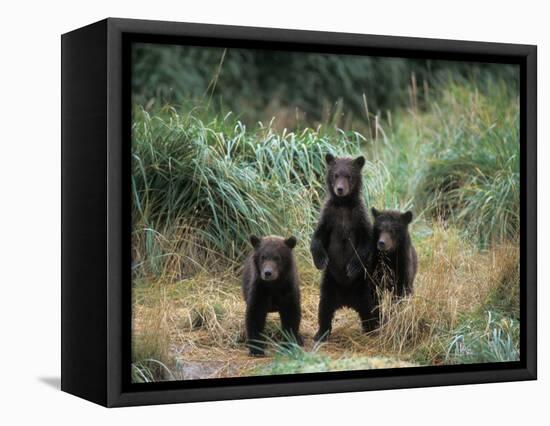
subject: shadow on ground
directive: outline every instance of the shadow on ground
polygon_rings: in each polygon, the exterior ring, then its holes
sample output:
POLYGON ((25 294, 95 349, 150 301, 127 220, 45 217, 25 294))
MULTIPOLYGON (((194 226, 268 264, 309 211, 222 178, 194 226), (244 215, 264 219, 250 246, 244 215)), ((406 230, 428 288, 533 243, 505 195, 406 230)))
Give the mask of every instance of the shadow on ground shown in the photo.
POLYGON ((61 381, 60 377, 39 377, 38 379, 40 382, 58 390, 60 390, 61 382, 61 381))

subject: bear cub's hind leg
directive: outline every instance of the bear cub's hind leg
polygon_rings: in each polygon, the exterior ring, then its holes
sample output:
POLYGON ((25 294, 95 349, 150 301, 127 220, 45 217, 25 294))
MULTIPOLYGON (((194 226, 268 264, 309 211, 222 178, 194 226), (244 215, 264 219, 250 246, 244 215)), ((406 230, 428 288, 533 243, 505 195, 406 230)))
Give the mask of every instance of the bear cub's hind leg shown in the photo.
POLYGON ((300 322, 301 318, 300 305, 293 300, 289 300, 282 303, 279 312, 282 330, 285 334, 285 338, 289 338, 291 342, 303 346, 303 339, 299 332, 300 322))

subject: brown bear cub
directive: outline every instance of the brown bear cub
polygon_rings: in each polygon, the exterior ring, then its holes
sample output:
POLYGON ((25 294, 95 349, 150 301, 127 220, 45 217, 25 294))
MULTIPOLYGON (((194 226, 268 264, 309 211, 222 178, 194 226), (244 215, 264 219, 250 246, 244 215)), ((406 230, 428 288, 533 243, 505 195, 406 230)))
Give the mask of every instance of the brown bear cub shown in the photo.
POLYGON ((379 287, 392 290, 395 296, 400 297, 408 295, 412 292, 414 279, 417 271, 417 255, 409 234, 408 227, 413 218, 412 212, 408 211, 404 213, 390 210, 379 211, 374 208, 371 209, 374 219, 374 229, 373 240, 376 246, 372 269, 375 282, 379 287))
POLYGON ((376 327, 378 323, 376 292, 367 270, 372 250, 372 228, 362 198, 362 169, 365 163, 364 157, 353 158, 336 158, 330 154, 326 154, 327 170, 327 197, 316 229, 311 242, 311 251, 315 266, 324 271, 320 288, 319 317, 319 328, 314 338, 318 341, 327 339, 331 331, 333 317, 336 310, 343 307, 349 307, 358 312, 364 331, 369 331, 376 327))
POLYGON ((254 250, 245 263, 243 274, 242 288, 246 306, 246 321, 247 344, 251 355, 258 356, 265 354, 261 335, 265 326, 267 314, 271 312, 279 312, 283 332, 302 346, 303 341, 299 333, 299 329, 301 317, 300 304, 300 294, 298 276, 292 250, 296 245, 296 238, 292 236, 286 239, 276 236, 269 236, 262 238, 251 236, 250 240, 254 250))

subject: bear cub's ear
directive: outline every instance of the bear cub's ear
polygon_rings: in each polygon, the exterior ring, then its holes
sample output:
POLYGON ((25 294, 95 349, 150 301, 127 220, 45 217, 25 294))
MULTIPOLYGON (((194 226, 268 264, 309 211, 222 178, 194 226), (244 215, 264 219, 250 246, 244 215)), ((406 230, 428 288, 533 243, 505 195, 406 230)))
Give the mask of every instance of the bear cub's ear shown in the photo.
POLYGON ((258 237, 254 235, 251 235, 250 237, 250 241, 253 247, 256 248, 260 245, 261 239, 258 237))
POLYGON ((327 153, 325 157, 326 162, 329 166, 330 165, 334 162, 335 158, 332 154, 328 153, 327 153))
POLYGON ((362 169, 365 164, 365 160, 364 156, 360 156, 353 160, 353 164, 360 169, 362 169))
POLYGON ((285 245, 292 249, 296 246, 297 242, 297 241, 296 237, 292 236, 284 240, 285 245))
POLYGON ((372 207, 371 210, 373 217, 376 218, 378 217, 380 213, 379 212, 375 207, 372 207))
POLYGON ((409 224, 411 223, 413 218, 413 214, 411 211, 407 211, 401 215, 402 222, 405 224, 409 224))

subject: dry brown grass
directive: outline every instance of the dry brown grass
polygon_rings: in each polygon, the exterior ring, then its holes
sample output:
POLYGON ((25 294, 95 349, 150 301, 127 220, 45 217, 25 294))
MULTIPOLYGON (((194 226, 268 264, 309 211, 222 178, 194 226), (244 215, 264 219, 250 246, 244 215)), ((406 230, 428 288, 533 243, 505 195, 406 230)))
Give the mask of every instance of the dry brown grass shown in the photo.
POLYGON ((163 277, 159 281, 173 282, 194 274, 221 270, 216 265, 223 264, 224 268, 237 266, 232 259, 236 257, 233 249, 226 257, 205 245, 204 239, 200 237, 200 223, 181 221, 181 223, 161 228, 160 231, 150 228, 143 224, 137 225, 132 236, 132 245, 134 249, 132 253, 134 268, 158 277, 163 277))
MULTIPOLYGON (((380 306, 382 322, 377 339, 380 347, 389 350, 398 356, 406 356, 422 345, 434 355, 430 362, 437 363, 437 355, 440 354, 439 337, 444 336, 456 327, 461 315, 470 314, 484 307, 488 298, 502 282, 502 274, 510 270, 510 266, 517 268, 519 257, 519 247, 515 244, 502 244, 487 252, 479 251, 475 246, 465 243, 458 234, 437 225, 431 237, 423 241, 419 248, 419 271, 416 280, 414 294, 395 303, 387 292, 382 296, 380 306)), ((519 281, 514 281, 513 286, 519 286, 519 281)))
MULTIPOLYGON (((361 357, 389 357, 399 362, 416 361, 418 351, 422 351, 426 363, 435 364, 442 362, 441 355, 445 350, 444 344, 449 334, 457 325, 461 316, 483 308, 493 291, 501 286, 505 277, 518 261, 519 249, 517 244, 500 245, 485 253, 465 242, 454 230, 435 225, 430 235, 416 241, 420 262, 413 295, 396 303, 387 292, 382 294, 380 308, 383 323, 378 331, 368 334, 362 334, 357 313, 348 309, 339 310, 336 314, 330 339, 319 351, 334 359, 361 357)), ((154 358, 167 365, 178 379, 188 379, 239 376, 253 374, 260 366, 270 362, 271 358, 249 358, 244 343, 243 323, 245 306, 240 289, 240 277, 230 268, 227 272, 215 273, 199 272, 186 279, 135 282, 133 311, 134 359, 154 358)), ((313 348, 313 336, 316 332, 320 274, 301 254, 298 259, 302 293, 302 332, 305 338, 305 351, 313 348)), ((266 333, 277 338, 278 315, 269 313, 266 333)), ((163 378, 173 378, 165 374, 163 378)))

